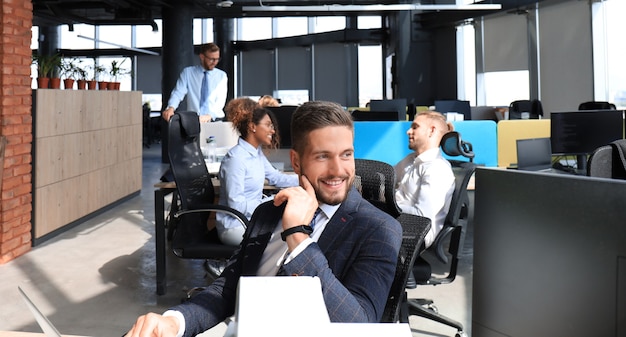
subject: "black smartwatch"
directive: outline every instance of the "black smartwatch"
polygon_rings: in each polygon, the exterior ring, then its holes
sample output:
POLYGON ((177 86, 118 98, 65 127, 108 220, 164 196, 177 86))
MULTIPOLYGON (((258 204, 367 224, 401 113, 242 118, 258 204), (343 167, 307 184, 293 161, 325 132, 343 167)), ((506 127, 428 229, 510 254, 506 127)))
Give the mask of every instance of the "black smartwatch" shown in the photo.
POLYGON ((282 232, 281 235, 282 240, 285 241, 288 236, 295 233, 304 233, 308 235, 312 234, 313 230, 311 226, 307 225, 300 225, 288 229, 282 232))

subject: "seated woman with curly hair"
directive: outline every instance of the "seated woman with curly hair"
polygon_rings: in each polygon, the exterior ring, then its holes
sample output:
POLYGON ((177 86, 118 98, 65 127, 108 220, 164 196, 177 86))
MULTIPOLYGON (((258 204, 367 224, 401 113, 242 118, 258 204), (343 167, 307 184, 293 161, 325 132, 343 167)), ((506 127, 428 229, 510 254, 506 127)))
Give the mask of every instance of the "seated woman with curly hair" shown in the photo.
MULTIPOLYGON (((225 108, 227 118, 240 135, 237 145, 230 149, 222 161, 219 172, 220 186, 220 196, 219 203, 235 209, 243 213, 249 219, 257 206, 264 201, 263 189, 266 179, 272 186, 281 187, 298 186, 298 175, 282 173, 271 165, 263 152, 264 148, 274 149, 278 148, 280 139, 277 131, 274 127, 276 120, 272 112, 259 106, 257 102, 249 98, 237 98, 230 101, 225 108)), ((220 239, 224 244, 237 245, 241 242, 245 229, 234 217, 221 213, 216 214, 216 225, 220 239)))

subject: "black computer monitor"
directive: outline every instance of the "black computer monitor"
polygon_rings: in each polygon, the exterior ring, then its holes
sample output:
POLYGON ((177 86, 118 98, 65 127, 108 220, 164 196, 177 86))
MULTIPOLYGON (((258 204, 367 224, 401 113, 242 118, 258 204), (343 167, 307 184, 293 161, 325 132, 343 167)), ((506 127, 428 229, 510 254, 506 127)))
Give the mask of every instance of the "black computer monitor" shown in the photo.
POLYGON ((606 145, 615 140, 623 138, 624 126, 623 110, 588 110, 582 111, 552 112, 550 116, 551 134, 551 145, 553 154, 558 155, 577 155, 577 170, 586 170, 587 155, 593 152, 596 148, 606 145))
POLYGON ((275 127, 279 134, 280 138, 280 148, 287 149, 291 148, 292 143, 291 140, 291 118, 293 114, 297 107, 292 105, 284 105, 279 107, 267 107, 275 116, 277 120, 277 124, 275 127))
POLYGON ((457 100, 435 100, 435 110, 440 113, 445 114, 449 112, 455 112, 463 115, 465 120, 471 120, 471 109, 469 101, 457 100))
POLYGON ((370 100, 370 112, 388 112, 393 111, 397 112, 397 116, 396 121, 407 121, 407 99, 391 99, 387 100, 370 100))
POLYGON ((624 223, 626 212, 623 202, 626 191, 626 180, 603 179, 571 175, 479 168, 476 171, 476 188, 475 192, 472 301, 472 337, 538 336, 561 336, 576 337, 599 336, 611 337, 626 336, 626 227, 624 223))
POLYGON ((583 157, 592 152, 597 148, 601 146, 606 145, 615 140, 623 138, 624 123, 622 110, 590 110, 588 111, 552 112, 550 116, 551 134, 551 145, 553 154, 558 155, 578 155, 583 157))
POLYGON ((397 111, 370 111, 354 110, 352 113, 353 120, 356 121, 398 121, 398 115, 397 111))

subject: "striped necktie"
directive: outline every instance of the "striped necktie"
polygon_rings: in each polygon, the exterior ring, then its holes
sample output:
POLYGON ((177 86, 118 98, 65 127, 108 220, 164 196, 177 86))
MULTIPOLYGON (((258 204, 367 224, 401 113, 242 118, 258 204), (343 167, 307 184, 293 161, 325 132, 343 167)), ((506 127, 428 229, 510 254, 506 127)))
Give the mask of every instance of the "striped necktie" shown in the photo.
POLYGON ((320 214, 321 210, 320 208, 317 208, 311 221, 309 225, 310 226, 314 229, 315 229, 316 221, 317 216, 320 214))

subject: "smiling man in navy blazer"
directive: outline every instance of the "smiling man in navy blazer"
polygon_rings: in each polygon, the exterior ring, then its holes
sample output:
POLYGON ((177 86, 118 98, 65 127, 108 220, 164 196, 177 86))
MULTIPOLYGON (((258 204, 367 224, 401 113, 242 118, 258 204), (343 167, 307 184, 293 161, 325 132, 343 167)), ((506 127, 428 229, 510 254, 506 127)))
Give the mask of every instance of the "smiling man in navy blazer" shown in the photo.
MULTIPOLYGON (((323 295, 331 322, 376 322, 380 321, 394 276, 402 234, 401 226, 396 220, 364 200, 352 186, 355 172, 353 140, 354 134, 352 118, 340 105, 328 102, 316 101, 305 103, 297 109, 292 118, 292 148, 290 155, 293 168, 300 177, 300 186, 281 190, 273 200, 259 206, 255 211, 240 247, 230 260, 225 270, 209 287, 186 302, 172 308, 161 315, 152 313, 139 317, 127 336, 193 336, 211 328, 234 314, 239 276, 283 275, 316 276, 321 280, 323 295)), ((293 295, 294 302, 298 300, 298 294, 303 289, 283 289, 293 295)))

